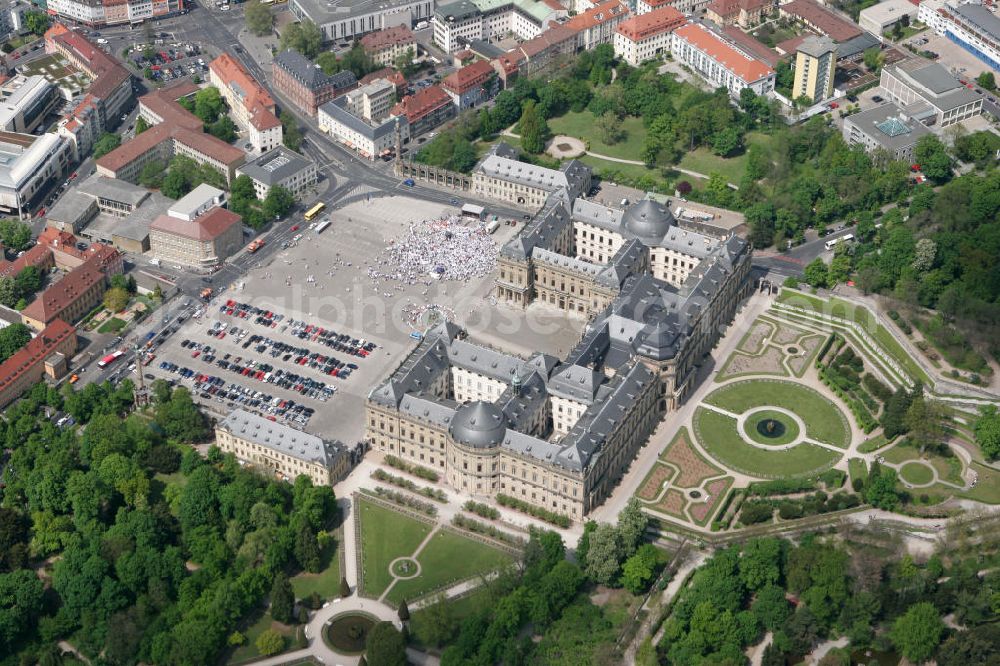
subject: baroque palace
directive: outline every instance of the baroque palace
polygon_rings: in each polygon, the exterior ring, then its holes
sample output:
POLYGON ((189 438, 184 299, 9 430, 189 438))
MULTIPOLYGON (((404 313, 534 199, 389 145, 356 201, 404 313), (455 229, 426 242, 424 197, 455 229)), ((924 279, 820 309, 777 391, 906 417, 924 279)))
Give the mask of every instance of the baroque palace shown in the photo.
MULTIPOLYGON (((535 219, 501 249, 495 295, 503 303, 525 309, 532 301, 587 316, 579 341, 563 360, 540 353, 525 359, 470 342, 459 327, 447 323, 430 330, 390 377, 368 394, 365 436, 375 449, 440 471, 450 485, 471 495, 487 497, 503 494, 580 520, 608 497, 636 454, 668 410, 675 409, 693 387, 698 364, 716 343, 750 289, 751 248, 737 235, 715 236, 680 226, 669 206, 647 199, 621 210, 586 201, 572 181, 589 183, 589 174, 534 174, 542 168, 527 165, 549 194, 535 219)), ((507 193, 526 184, 524 170, 488 168, 490 178, 510 178, 516 182, 485 185, 507 193)), ((487 167, 499 157, 494 153, 483 158, 487 167)))

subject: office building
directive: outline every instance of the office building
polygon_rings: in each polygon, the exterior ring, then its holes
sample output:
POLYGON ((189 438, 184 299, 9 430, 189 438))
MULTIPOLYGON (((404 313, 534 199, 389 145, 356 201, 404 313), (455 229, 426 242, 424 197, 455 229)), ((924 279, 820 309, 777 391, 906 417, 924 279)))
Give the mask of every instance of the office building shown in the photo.
POLYGON ((394 150, 397 142, 406 142, 409 138, 409 126, 404 116, 387 117, 394 98, 395 86, 386 80, 377 80, 365 86, 335 99, 319 107, 318 122, 320 129, 365 159, 373 160, 394 150))
POLYGON ((39 294, 21 313, 22 323, 38 331, 42 331, 56 319, 60 319, 68 323, 74 323, 87 314, 100 302, 108 286, 108 281, 112 275, 121 274, 123 270, 122 254, 110 246, 94 243, 87 251, 82 263, 68 271, 62 278, 39 294))
POLYGON ((561 191, 571 198, 579 197, 590 189, 592 173, 589 167, 576 160, 567 161, 557 170, 530 164, 519 161, 517 152, 509 145, 501 141, 488 152, 473 170, 473 191, 477 196, 504 202, 523 208, 537 210, 542 208, 551 195, 561 191))
POLYGON ((296 198, 300 198, 309 190, 315 186, 318 180, 317 169, 312 161, 283 146, 279 146, 255 159, 244 164, 237 169, 237 175, 246 175, 253 181, 256 197, 262 201, 274 186, 280 186, 290 191, 296 198))
POLYGON ((909 163, 914 162, 914 151, 919 138, 932 133, 919 122, 907 116, 898 106, 889 103, 845 117, 842 130, 845 141, 851 145, 861 145, 870 154, 883 161, 887 159, 909 163))
POLYGON ((861 10, 858 19, 858 25, 872 35, 883 41, 883 35, 891 31, 894 25, 903 21, 916 22, 918 11, 917 5, 907 0, 882 0, 881 2, 861 10))
POLYGON ((797 50, 794 70, 793 91, 793 98, 807 97, 815 104, 832 97, 837 57, 837 46, 830 38, 809 36, 802 41, 797 50))
POLYGON ((324 41, 348 42, 357 39, 365 34, 398 25, 406 25, 411 26, 421 21, 430 21, 434 11, 434 0, 341 0, 335 3, 324 0, 290 0, 289 8, 293 15, 299 19, 310 19, 320 28, 324 41))
POLYGON ((674 59, 690 67, 713 86, 726 88, 732 97, 738 99, 742 90, 748 88, 758 95, 765 95, 775 89, 775 70, 720 34, 699 23, 689 23, 672 32, 671 52, 674 59))
POLYGON ((964 85, 942 65, 919 58, 911 58, 883 67, 880 76, 880 87, 886 99, 903 109, 908 117, 916 119, 928 126, 947 127, 981 114, 983 109, 983 95, 964 85))
POLYGON ((41 75, 27 76, 18 75, 0 84, 0 130, 9 132, 32 133, 59 103, 58 91, 41 75))
POLYGON ((30 208, 39 202, 42 194, 49 185, 62 179, 67 175, 72 158, 72 146, 55 133, 47 133, 40 136, 10 132, 0 131, 0 211, 21 217, 28 214, 30 208))
POLYGON ((358 86, 357 78, 352 72, 345 70, 329 75, 324 74, 320 67, 295 51, 287 50, 275 56, 272 65, 273 84, 278 91, 290 99, 296 107, 316 118, 318 108, 338 96, 358 86))
POLYGON ((265 88, 257 82, 249 72, 240 63, 227 53, 223 53, 209 64, 210 82, 219 89, 222 96, 226 101, 235 122, 246 132, 254 151, 265 152, 282 144, 282 125, 276 114, 275 102, 265 88))
POLYGON ((49 14, 63 17, 90 26, 110 26, 128 24, 136 26, 150 19, 159 19, 185 12, 183 0, 47 0, 42 5, 49 14))
POLYGON ((918 9, 918 20, 926 24, 938 34, 946 37, 970 53, 992 69, 1000 71, 1000 19, 986 6, 973 3, 963 3, 955 1, 923 0, 918 9))
POLYGON ((648 60, 661 58, 670 51, 671 33, 677 28, 685 24, 686 20, 682 14, 672 7, 664 6, 653 11, 632 17, 619 25, 614 37, 615 54, 626 62, 635 67, 648 60))
POLYGON ((327 441, 284 424, 271 421, 261 416, 238 408, 217 424, 215 429, 216 443, 223 452, 234 454, 239 460, 285 481, 292 482, 301 474, 310 478, 315 487, 331 486, 346 476, 350 466, 349 457, 345 447, 337 441, 327 441))
POLYGON ((456 53, 476 41, 496 42, 511 34, 521 40, 527 40, 536 37, 557 20, 567 16, 567 11, 557 2, 550 0, 459 0, 438 6, 432 21, 434 43, 447 53, 456 53))
POLYGON ((602 44, 613 44, 616 29, 630 17, 629 5, 621 0, 602 0, 593 7, 571 18, 565 22, 564 27, 576 33, 576 50, 592 50, 602 44))
POLYGON ((168 263, 177 263, 188 266, 210 267, 218 265, 242 249, 243 243, 241 216, 217 205, 204 212, 186 212, 182 200, 177 201, 177 205, 155 219, 150 226, 150 251, 156 258, 168 263))

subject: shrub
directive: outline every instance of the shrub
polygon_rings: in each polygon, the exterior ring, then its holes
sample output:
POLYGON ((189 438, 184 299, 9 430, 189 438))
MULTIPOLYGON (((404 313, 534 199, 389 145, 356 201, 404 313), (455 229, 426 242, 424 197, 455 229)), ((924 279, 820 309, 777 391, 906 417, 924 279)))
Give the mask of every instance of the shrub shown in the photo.
POLYGON ((460 514, 456 514, 451 522, 455 527, 476 533, 481 534, 516 547, 521 547, 525 544, 525 540, 498 529, 495 526, 468 518, 460 514))
POLYGON ((464 504, 463 508, 482 517, 494 520, 499 519, 500 515, 499 511, 496 508, 484 503, 480 503, 470 500, 464 504))
POLYGON ((375 495, 401 506, 413 509, 431 516, 436 516, 437 512, 437 507, 429 503, 409 496, 394 490, 381 487, 377 487, 374 492, 375 495))
POLYGON ((439 480, 439 474, 433 470, 419 465, 409 463, 393 455, 385 455, 384 462, 388 465, 424 479, 434 482, 439 480))
POLYGON ((560 527, 567 528, 571 525, 571 521, 568 517, 528 503, 522 500, 503 494, 498 494, 495 499, 499 504, 528 514, 547 522, 554 524, 560 527))
POLYGON ((753 500, 744 502, 740 512, 739 519, 743 525, 750 525, 771 521, 773 514, 773 508, 770 502, 753 500))
POLYGON ((883 403, 887 401, 892 395, 892 390, 872 374, 865 374, 862 378, 862 382, 865 388, 874 396, 883 403))

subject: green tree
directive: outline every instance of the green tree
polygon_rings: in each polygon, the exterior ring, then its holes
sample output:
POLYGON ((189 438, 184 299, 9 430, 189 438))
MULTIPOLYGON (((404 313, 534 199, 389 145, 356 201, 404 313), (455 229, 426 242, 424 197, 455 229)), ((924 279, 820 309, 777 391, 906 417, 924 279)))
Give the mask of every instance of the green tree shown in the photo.
POLYGON ((43 35, 49 28, 51 24, 51 19, 45 12, 35 11, 27 11, 23 16, 25 28, 31 33, 35 35, 43 35))
POLYGON ((192 188, 191 182, 188 174, 185 173, 183 169, 171 167, 162 181, 161 191, 164 195, 173 199, 179 199, 189 192, 192 188))
POLYGON ((159 189, 163 183, 166 166, 161 160, 153 160, 142 167, 139 178, 139 183, 145 187, 152 189, 159 189))
POLYGON ((144 117, 140 116, 137 117, 135 124, 135 134, 136 136, 147 130, 150 126, 144 117))
POLYGON ((938 183, 946 182, 951 176, 952 163, 944 145, 938 137, 932 134, 927 134, 919 139, 915 147, 914 154, 916 163, 920 165, 921 169, 928 179, 938 183))
POLYGON ((296 559, 304 570, 313 573, 318 573, 321 569, 321 555, 316 535, 311 529, 307 523, 303 522, 299 527, 296 534, 295 549, 294 553, 296 559))
POLYGON ((172 394, 170 400, 157 406, 155 417, 156 423, 170 436, 186 442, 196 442, 203 441, 208 435, 210 430, 204 415, 193 402, 187 389, 179 386, 172 394))
POLYGON ((319 52, 322 42, 322 35, 319 29, 313 21, 306 19, 298 23, 294 23, 287 26, 281 36, 280 43, 282 49, 291 49, 297 51, 308 58, 315 58, 319 52))
POLYGON ((258 651, 263 657, 272 656, 281 653, 285 648, 285 638, 277 631, 273 629, 267 629, 258 636, 255 642, 258 651))
POLYGON ((996 83, 994 74, 990 71, 984 71, 976 79, 978 85, 989 91, 996 91, 996 83))
POLYGON ((750 228, 750 238, 755 248, 762 249, 771 245, 775 235, 775 211, 773 205, 768 202, 758 202, 745 210, 745 219, 750 228))
POLYGON ((270 595, 270 612, 273 619, 279 622, 287 624, 292 621, 295 600, 295 596, 289 578, 283 573, 278 573, 273 580, 270 595))
POLYGON ((343 68, 335 53, 330 51, 324 51, 317 56, 315 62, 326 75, 331 75, 342 70, 343 68))
POLYGON ((602 142, 608 145, 613 145, 623 140, 627 137, 627 133, 622 126, 621 118, 617 114, 612 111, 608 111, 595 120, 595 124, 602 142))
POLYGON ((896 619, 891 628, 890 636, 897 649, 911 662, 922 662, 930 659, 941 640, 945 630, 944 624, 937 609, 929 602, 920 602, 909 607, 905 614, 896 619))
POLYGON ((0 240, 6 248, 16 252, 26 249, 31 242, 32 228, 24 223, 11 218, 0 219, 0 240))
POLYGON ((219 139, 228 143, 233 143, 237 138, 236 132, 237 128, 234 122, 228 116, 224 115, 219 117, 216 121, 210 124, 207 129, 209 133, 219 139))
POLYGON ((244 16, 247 29, 254 34, 258 36, 264 36, 270 34, 273 26, 273 17, 269 6, 263 4, 258 0, 251 0, 244 5, 244 16))
POLYGON ((18 351, 31 340, 31 330, 25 325, 18 322, 9 325, 0 330, 0 364, 18 351))
POLYGON ((269 191, 262 204, 262 211, 266 217, 271 219, 285 217, 294 205, 295 201, 294 197, 288 189, 282 186, 273 186, 269 191))
POLYGON ((743 138, 738 128, 733 125, 729 125, 714 133, 711 138, 712 153, 724 157, 729 156, 737 150, 742 147, 743 138))
POLYGON ((0 651, 10 654, 18 638, 31 627, 35 625, 38 616, 42 609, 44 586, 32 570, 21 569, 12 573, 0 574, 0 636, 0 651))
POLYGON ((900 498, 896 488, 898 478, 895 469, 885 467, 874 461, 863 490, 863 494, 867 502, 878 508, 890 511, 896 510, 900 502, 900 498))
POLYGON ((947 418, 947 412, 937 401, 926 400, 922 395, 913 400, 904 417, 904 423, 909 433, 910 439, 914 446, 918 447, 922 453, 929 447, 936 447, 941 444, 945 433, 944 425, 947 418))
POLYGON ((92 153, 95 160, 119 147, 121 143, 121 139, 119 135, 105 131, 95 142, 93 146, 92 153))
POLYGON ((623 557, 628 557, 634 554, 642 541, 649 522, 648 515, 642 510, 637 498, 631 498, 619 514, 617 525, 617 529, 623 557))
POLYGON ((404 598, 400 603, 397 610, 397 616, 401 622, 407 622, 410 618, 410 614, 407 603, 404 598))
POLYGON ((1000 412, 993 404, 980 407, 978 416, 974 424, 975 439, 985 457, 992 460, 1000 456, 1000 412))
POLYGON ((546 122, 538 110, 533 100, 529 100, 524 103, 519 124, 522 148, 530 153, 538 154, 544 151, 546 142, 550 136, 550 131, 546 122))
POLYGON ((625 561, 622 567, 622 585, 630 592, 637 595, 647 590, 652 581, 659 562, 658 550, 652 544, 645 544, 637 549, 635 553, 625 561))
POLYGON ((455 614, 451 603, 444 596, 437 596, 433 603, 417 611, 419 621, 414 621, 414 632, 423 643, 437 647, 444 646, 452 641, 459 627, 459 621, 455 614))
POLYGON ((372 666, 406 666, 406 644, 403 635, 394 627, 392 623, 383 621, 378 623, 370 630, 366 639, 366 648, 365 655, 368 663, 372 666))
POLYGON ((825 262, 819 257, 818 257, 805 266, 804 273, 805 280, 814 287, 821 288, 827 286, 828 274, 828 268, 825 262))
POLYGON ((598 583, 608 585, 615 581, 618 577, 624 552, 619 533, 615 527, 609 524, 601 524, 589 535, 589 547, 587 551, 586 567, 585 571, 588 577, 598 583))
POLYGON ((129 296, 126 290, 119 288, 110 288, 105 292, 103 300, 103 306, 113 313, 121 312, 128 304, 129 300, 129 296))
POLYGON ((282 124, 283 142, 285 146, 292 150, 299 150, 303 140, 303 136, 297 120, 293 114, 284 109, 280 114, 280 120, 282 124))
POLYGON ((845 282, 849 279, 851 268, 851 258, 846 254, 837 254, 832 260, 828 272, 828 276, 827 281, 830 286, 845 282))
POLYGON ((209 124, 213 123, 226 112, 226 104, 219 91, 215 86, 209 86, 199 90, 194 97, 194 114, 205 123, 209 124))

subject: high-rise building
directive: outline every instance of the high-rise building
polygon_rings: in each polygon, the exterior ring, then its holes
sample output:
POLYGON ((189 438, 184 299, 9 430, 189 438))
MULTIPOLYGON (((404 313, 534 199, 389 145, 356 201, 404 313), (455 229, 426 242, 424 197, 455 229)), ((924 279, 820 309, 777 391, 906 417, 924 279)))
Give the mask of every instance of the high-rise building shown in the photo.
POLYGON ((796 56, 793 92, 795 98, 806 96, 816 104, 832 96, 837 55, 837 47, 833 40, 826 37, 809 36, 798 47, 796 56))

